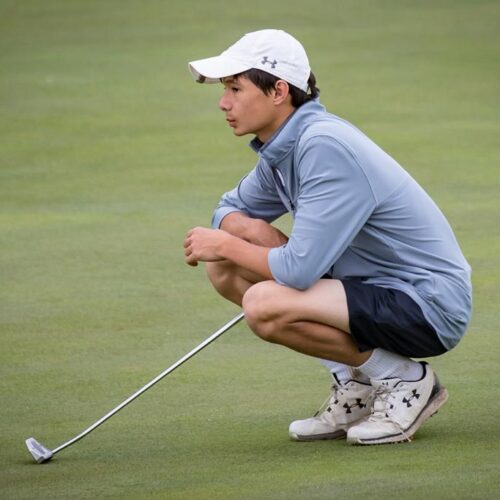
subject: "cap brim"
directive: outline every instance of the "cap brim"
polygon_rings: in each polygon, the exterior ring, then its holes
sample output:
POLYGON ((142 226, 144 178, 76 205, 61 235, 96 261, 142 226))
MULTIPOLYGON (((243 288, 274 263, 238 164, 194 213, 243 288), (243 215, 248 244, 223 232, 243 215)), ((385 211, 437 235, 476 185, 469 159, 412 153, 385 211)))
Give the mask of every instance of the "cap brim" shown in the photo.
POLYGON ((251 65, 223 55, 213 57, 190 62, 188 65, 190 71, 197 81, 204 83, 219 83, 221 78, 227 77, 238 74, 251 69, 251 65))

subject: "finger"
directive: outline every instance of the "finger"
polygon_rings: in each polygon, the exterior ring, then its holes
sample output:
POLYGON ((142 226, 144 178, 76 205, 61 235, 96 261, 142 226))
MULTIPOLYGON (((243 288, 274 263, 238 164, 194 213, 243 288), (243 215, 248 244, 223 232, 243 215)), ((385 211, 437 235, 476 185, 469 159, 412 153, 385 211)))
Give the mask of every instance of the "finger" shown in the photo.
POLYGON ((194 258, 193 258, 191 254, 189 255, 187 255, 185 260, 188 265, 195 267, 198 265, 198 261, 194 258))

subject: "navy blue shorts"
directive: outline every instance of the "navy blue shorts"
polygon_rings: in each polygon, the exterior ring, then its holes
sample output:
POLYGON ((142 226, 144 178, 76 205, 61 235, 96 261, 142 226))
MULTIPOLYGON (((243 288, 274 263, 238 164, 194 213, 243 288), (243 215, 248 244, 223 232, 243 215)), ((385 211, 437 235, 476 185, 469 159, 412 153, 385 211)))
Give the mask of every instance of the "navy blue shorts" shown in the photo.
POLYGON ((442 354, 447 351, 440 341, 434 328, 425 318, 419 305, 409 296, 403 292, 397 290, 364 283, 359 279, 342 280, 346 294, 349 316, 349 322, 351 334, 361 352, 380 348, 409 357, 430 357, 442 354))

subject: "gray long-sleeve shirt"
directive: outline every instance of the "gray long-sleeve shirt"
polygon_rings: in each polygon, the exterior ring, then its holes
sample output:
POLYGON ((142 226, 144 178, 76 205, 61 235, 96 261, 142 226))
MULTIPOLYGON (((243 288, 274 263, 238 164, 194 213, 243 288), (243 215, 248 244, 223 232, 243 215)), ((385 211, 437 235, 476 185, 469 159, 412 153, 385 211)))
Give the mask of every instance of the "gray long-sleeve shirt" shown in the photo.
POLYGON ((250 216, 271 222, 288 211, 295 220, 287 245, 270 250, 269 265, 276 283, 299 289, 306 289, 327 273, 338 279, 361 278, 367 283, 400 290, 408 294, 418 303, 429 322, 434 326, 443 345, 449 349, 456 345, 464 333, 471 314, 471 294, 470 269, 442 212, 412 177, 393 159, 350 123, 326 112, 318 100, 305 104, 296 110, 267 143, 263 144, 256 139, 250 144, 259 155, 258 164, 233 190, 223 195, 213 217, 213 227, 218 227, 225 216, 234 211, 242 211, 250 216))

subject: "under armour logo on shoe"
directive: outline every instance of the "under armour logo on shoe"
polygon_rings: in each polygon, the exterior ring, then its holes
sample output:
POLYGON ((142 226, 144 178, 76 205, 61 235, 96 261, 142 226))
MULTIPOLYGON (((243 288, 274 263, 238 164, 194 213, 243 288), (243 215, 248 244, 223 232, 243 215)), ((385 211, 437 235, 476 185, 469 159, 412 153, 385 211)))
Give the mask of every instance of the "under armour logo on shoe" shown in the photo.
POLYGON ((268 56, 264 56, 261 62, 262 65, 264 65, 267 63, 269 63, 270 64, 272 69, 274 69, 278 62, 275 59, 272 61, 269 60, 268 56))
POLYGON ((352 413, 352 408, 358 407, 361 409, 366 407, 366 404, 364 404, 360 401, 363 401, 359 398, 356 398, 356 402, 354 404, 350 405, 346 402, 343 406, 346 410, 346 414, 348 414, 352 413))
POLYGON ((412 406, 411 401, 416 398, 417 399, 419 399, 420 395, 421 394, 418 394, 416 389, 414 389, 408 399, 405 396, 401 402, 406 403, 406 404, 408 408, 412 406))

